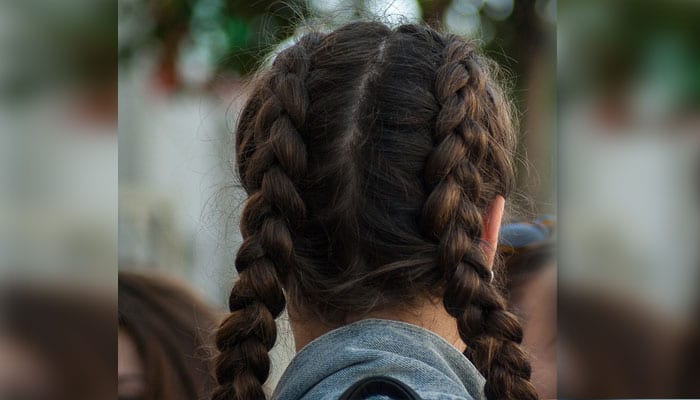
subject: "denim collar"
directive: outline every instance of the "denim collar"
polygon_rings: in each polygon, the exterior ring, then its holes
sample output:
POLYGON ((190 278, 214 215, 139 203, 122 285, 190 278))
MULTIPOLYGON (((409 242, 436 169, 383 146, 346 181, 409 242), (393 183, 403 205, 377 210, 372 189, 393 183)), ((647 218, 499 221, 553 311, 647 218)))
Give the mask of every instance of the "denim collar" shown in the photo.
POLYGON ((483 388, 485 380, 470 361, 442 337, 426 329, 400 321, 377 319, 366 319, 333 330, 315 339, 299 351, 286 369, 275 390, 272 398, 276 400, 322 400, 338 398, 344 390, 360 379, 370 376, 381 375, 396 378, 410 386, 424 399, 457 399, 484 400, 483 388))

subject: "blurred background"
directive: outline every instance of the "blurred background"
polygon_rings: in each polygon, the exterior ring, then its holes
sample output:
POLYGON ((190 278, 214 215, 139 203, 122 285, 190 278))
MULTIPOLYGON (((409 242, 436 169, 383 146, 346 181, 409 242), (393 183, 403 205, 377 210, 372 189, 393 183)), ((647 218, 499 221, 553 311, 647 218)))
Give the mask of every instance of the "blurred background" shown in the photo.
POLYGON ((115 375, 117 354, 116 343, 116 298, 118 174, 117 165, 117 10, 115 1, 72 0, 62 1, 29 0, 25 1, 0 1, 0 399, 81 399, 116 398, 115 375))
MULTIPOLYGON (((377 18, 392 23, 426 21, 481 40, 488 54, 510 72, 513 96, 521 116, 521 140, 516 217, 558 213, 559 397, 699 397, 700 373, 700 133, 700 5, 690 0, 559 0, 332 0, 294 1, 180 0, 25 0, 21 2, 0 1, 0 294, 9 294, 0 301, 0 383, 38 387, 36 376, 52 377, 49 363, 16 363, 36 356, 38 345, 56 349, 58 339, 46 340, 50 335, 27 336, 25 328, 49 332, 73 316, 75 328, 85 332, 85 322, 110 332, 104 309, 116 310, 116 269, 157 272, 183 279, 215 306, 222 310, 234 277, 233 258, 240 241, 236 217, 243 200, 232 166, 231 134, 244 96, 241 86, 270 53, 289 43, 310 24, 331 28, 358 17, 377 18), (56 298, 53 314, 67 318, 42 319, 41 302, 56 298), (80 304, 95 304, 88 311, 80 304)), ((90 365, 90 356, 109 361, 116 349, 106 347, 87 353, 80 365, 90 365)), ((76 370, 75 377, 91 372, 104 378, 110 371, 103 361, 100 368, 76 370)), ((274 366, 272 384, 282 370, 289 353, 281 352, 274 366)), ((78 398, 71 382, 63 397, 78 398)), ((95 384, 92 393, 104 393, 105 385, 95 384)), ((53 353, 52 362, 69 356, 53 353)), ((54 394, 47 378, 44 390, 54 394)), ((75 344, 87 340, 74 335, 75 344)), ((96 398, 86 389, 84 398, 96 398)))
POLYGON ((559 231, 559 315, 559 397, 667 398, 700 396, 700 295, 700 102, 700 3, 691 1, 584 1, 562 0, 558 4, 557 35, 557 84, 559 159, 559 231))
POLYGON ((117 60, 116 7, 108 2, 72 1, 61 4, 37 0, 19 2, 0 2, 0 273, 3 279, 22 279, 93 283, 116 277, 117 165, 117 60))

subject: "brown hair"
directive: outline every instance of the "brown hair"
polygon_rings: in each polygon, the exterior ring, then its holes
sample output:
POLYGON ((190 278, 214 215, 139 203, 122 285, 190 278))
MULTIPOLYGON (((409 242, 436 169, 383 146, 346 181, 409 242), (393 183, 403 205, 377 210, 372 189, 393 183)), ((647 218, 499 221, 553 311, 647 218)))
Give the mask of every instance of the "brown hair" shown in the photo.
POLYGON ((523 286, 552 262, 556 260, 556 249, 553 241, 547 241, 522 248, 501 252, 505 266, 507 295, 509 295, 523 286))
POLYGON ((191 290, 180 283, 169 278, 132 272, 120 271, 118 279, 118 308, 119 328, 125 330, 136 346, 144 366, 146 391, 143 399, 200 399, 209 397, 214 384, 209 365, 211 354, 211 331, 217 325, 218 319, 212 308, 199 299, 191 290))
POLYGON ((497 195, 508 195, 513 185, 512 153, 515 145, 511 108, 495 79, 494 65, 478 53, 473 42, 420 25, 403 25, 393 30, 377 22, 353 22, 327 34, 309 33, 276 56, 270 68, 260 72, 238 122, 236 142, 238 173, 248 196, 241 218, 242 244, 236 258, 238 276, 229 299, 231 313, 217 332, 217 378, 220 386, 213 399, 261 399, 270 364, 268 353, 276 339, 275 319, 285 308, 285 292, 291 304, 328 324, 343 326, 348 316, 416 302, 428 295, 442 296, 446 310, 457 319, 460 336, 467 345, 466 355, 486 377, 485 393, 489 399, 536 399, 536 393, 529 381, 530 366, 520 347, 522 329, 500 293, 490 282, 490 273, 479 245, 485 209, 497 195))
POLYGON ((39 373, 38 377, 32 375, 31 386, 24 387, 22 380, 10 382, 17 385, 17 393, 0 393, 0 398, 35 398, 61 400, 90 400, 98 398, 116 398, 115 367, 117 362, 116 335, 116 324, 114 320, 115 302, 110 293, 100 292, 88 287, 41 282, 14 282, 6 280, 0 284, 0 339, 20 346, 20 353, 25 347, 30 354, 28 361, 39 373))

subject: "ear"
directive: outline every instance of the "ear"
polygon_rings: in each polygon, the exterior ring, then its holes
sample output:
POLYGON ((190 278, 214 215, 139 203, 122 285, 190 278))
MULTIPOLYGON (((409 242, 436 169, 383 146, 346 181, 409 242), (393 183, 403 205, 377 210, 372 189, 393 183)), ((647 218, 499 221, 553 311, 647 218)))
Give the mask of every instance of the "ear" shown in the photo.
POLYGON ((497 195, 488 207, 484 216, 483 217, 482 246, 482 250, 486 257, 487 266, 492 267, 498 243, 498 239, 502 218, 504 213, 505 201, 504 197, 497 195))

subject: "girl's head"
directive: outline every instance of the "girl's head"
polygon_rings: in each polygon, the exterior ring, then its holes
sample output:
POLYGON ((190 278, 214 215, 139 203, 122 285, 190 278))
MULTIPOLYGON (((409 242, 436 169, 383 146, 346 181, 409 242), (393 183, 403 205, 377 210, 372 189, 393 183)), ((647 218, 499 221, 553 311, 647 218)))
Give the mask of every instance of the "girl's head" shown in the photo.
POLYGON ((267 353, 276 340, 275 319, 288 303, 295 314, 336 327, 374 311, 414 305, 426 298, 442 298, 445 309, 455 319, 468 356, 487 378, 485 392, 490 399, 529 399, 537 397, 529 381, 530 367, 518 344, 523 339, 520 326, 491 282, 490 261, 481 239, 491 204, 508 195, 514 185, 512 158, 515 142, 511 108, 495 78, 495 66, 480 54, 472 42, 419 25, 404 25, 392 30, 381 23, 357 21, 326 34, 310 33, 276 56, 272 64, 254 79, 251 95, 240 116, 236 134, 237 168, 248 197, 241 218, 243 241, 235 262, 239 274, 229 300, 231 314, 218 331, 217 399, 263 399, 262 386, 270 370, 267 353))
POLYGON ((118 390, 120 399, 200 399, 210 395, 213 384, 209 368, 211 340, 210 333, 220 317, 186 286, 169 278, 132 272, 120 271, 118 278, 118 320, 119 324, 118 337, 118 390))

